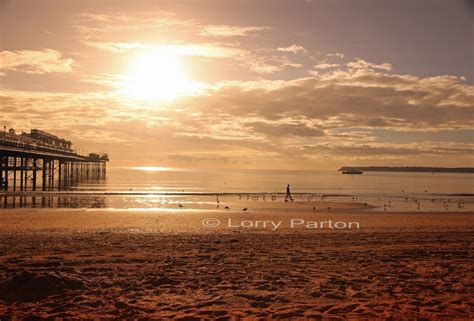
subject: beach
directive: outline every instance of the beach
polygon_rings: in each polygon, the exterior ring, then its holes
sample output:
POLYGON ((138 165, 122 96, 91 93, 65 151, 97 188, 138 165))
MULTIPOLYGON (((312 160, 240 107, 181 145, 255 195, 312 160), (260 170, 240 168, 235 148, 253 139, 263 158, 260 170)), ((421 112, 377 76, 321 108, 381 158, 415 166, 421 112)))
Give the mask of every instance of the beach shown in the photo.
POLYGON ((41 319, 56 318, 79 319, 164 319, 201 320, 329 319, 333 320, 390 319, 470 320, 474 314, 472 263, 472 249, 474 218, 472 212, 386 212, 361 202, 329 202, 321 201, 289 203, 279 202, 269 203, 242 201, 210 210, 180 208, 150 209, 5 209, 0 212, 0 315, 1 321, 34 317, 41 319))
POLYGON ((296 320, 459 320, 474 321, 474 103, 473 32, 474 0, 431 1, 357 0, 318 0, 234 1, 202 0, 104 1, 0 0, 0 321, 123 320, 237 321, 296 320))

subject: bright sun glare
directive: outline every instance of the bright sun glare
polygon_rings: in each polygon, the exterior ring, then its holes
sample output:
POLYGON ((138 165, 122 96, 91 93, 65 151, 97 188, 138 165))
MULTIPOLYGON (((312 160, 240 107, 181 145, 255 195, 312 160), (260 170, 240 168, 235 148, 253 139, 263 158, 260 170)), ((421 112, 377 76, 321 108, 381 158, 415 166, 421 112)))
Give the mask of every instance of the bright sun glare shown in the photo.
POLYGON ((153 50, 137 56, 132 61, 126 75, 124 75, 120 85, 120 92, 132 98, 147 100, 171 100, 184 95, 189 94, 196 89, 196 85, 187 79, 185 71, 181 62, 177 56, 163 51, 153 50))

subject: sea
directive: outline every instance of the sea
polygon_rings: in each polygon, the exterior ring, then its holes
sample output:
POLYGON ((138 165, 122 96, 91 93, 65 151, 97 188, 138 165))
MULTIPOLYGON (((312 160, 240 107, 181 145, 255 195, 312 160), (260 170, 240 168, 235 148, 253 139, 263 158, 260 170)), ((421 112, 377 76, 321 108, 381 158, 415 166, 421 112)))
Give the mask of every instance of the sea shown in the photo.
POLYGON ((212 209, 227 201, 237 201, 273 202, 284 201, 286 187, 289 183, 294 200, 300 202, 314 202, 318 200, 333 201, 364 202, 386 211, 470 211, 474 210, 474 174, 452 173, 429 173, 365 172, 361 175, 345 175, 336 170, 279 170, 225 169, 195 169, 160 167, 109 167, 105 181, 85 181, 65 189, 54 188, 46 191, 0 191, 0 208, 98 208, 121 209, 163 209, 181 207, 200 209, 212 209))

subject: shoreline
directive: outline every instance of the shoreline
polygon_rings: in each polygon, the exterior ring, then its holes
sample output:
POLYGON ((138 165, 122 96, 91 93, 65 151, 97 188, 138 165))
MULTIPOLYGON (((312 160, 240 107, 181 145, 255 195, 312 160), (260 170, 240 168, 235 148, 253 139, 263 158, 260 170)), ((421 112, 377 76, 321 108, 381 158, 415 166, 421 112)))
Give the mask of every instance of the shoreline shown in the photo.
MULTIPOLYGON (((285 196, 286 192, 271 192, 267 191, 253 192, 181 192, 175 191, 171 192, 153 191, 141 190, 143 191, 134 191, 130 190, 109 191, 95 190, 84 191, 76 190, 72 191, 70 190, 60 191, 62 190, 44 191, 40 190, 34 191, 0 191, 0 196, 29 196, 72 195, 96 195, 113 196, 118 195, 145 196, 149 195, 162 196, 248 196, 269 196, 273 195, 278 196, 285 196)), ((371 193, 367 192, 361 193, 349 193, 305 192, 292 192, 291 194, 295 196, 326 197, 362 197, 373 196, 387 197, 404 196, 409 197, 413 195, 435 196, 457 196, 474 197, 474 193, 438 193, 418 192, 411 192, 402 190, 398 193, 391 192, 381 193, 371 193)))
POLYGON ((474 197, 450 197, 439 195, 421 194, 417 196, 413 194, 407 195, 384 195, 380 194, 368 195, 332 194, 297 193, 293 194, 294 202, 284 202, 284 194, 273 193, 267 194, 258 193, 252 194, 164 194, 142 194, 128 193, 118 194, 84 193, 75 194, 68 192, 61 194, 54 192, 43 194, 0 195, 0 211, 18 209, 111 209, 159 211, 168 210, 206 210, 239 211, 245 208, 260 211, 303 211, 322 212, 336 210, 347 210, 356 209, 362 211, 400 212, 429 213, 433 212, 458 213, 474 212, 474 197))

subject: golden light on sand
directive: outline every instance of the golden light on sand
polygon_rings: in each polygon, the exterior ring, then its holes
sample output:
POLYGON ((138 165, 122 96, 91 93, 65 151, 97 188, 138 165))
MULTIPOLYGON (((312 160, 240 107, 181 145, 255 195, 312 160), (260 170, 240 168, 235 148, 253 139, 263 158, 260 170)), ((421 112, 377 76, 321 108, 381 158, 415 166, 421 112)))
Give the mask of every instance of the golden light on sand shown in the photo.
POLYGON ((131 61, 128 71, 123 77, 119 85, 121 93, 132 98, 147 100, 171 100, 191 93, 197 89, 197 85, 187 79, 185 68, 177 55, 163 50, 151 50, 138 55, 131 61))

